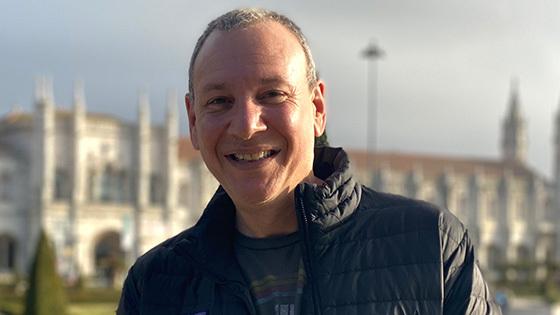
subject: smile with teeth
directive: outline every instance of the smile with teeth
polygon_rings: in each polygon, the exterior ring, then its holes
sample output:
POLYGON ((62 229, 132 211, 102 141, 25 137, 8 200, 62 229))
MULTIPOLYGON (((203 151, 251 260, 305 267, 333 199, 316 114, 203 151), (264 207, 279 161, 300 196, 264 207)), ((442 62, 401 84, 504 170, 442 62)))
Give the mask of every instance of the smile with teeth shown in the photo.
POLYGON ((235 153, 228 155, 230 158, 236 161, 244 161, 251 162, 261 160, 269 157, 276 153, 275 151, 271 150, 265 150, 267 151, 262 151, 254 153, 235 153))

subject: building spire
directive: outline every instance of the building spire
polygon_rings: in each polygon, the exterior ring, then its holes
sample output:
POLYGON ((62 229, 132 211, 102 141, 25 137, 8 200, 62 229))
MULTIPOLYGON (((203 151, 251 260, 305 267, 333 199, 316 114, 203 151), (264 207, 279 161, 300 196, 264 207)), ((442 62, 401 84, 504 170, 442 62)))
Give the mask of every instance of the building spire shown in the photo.
POLYGON ((75 109, 84 109, 86 105, 84 89, 84 84, 82 80, 77 80, 74 82, 73 101, 73 102, 75 109))
POLYGON ((511 80, 509 106, 502 126, 502 158, 506 161, 513 161, 522 163, 526 163, 527 149, 527 143, 526 124, 525 120, 522 116, 520 107, 519 86, 518 78, 514 78, 511 80))
POLYGON ((553 168, 554 192, 554 205, 555 209, 560 209, 560 100, 559 98, 558 107, 554 121, 554 135, 553 146, 554 150, 553 155, 553 163, 554 170, 553 168))
POLYGON ((144 90, 141 90, 138 95, 138 105, 137 103, 138 109, 138 119, 141 121, 147 117, 149 121, 149 114, 150 108, 149 97, 148 93, 144 90))
POLYGON ((555 120, 556 126, 556 128, 560 127, 560 98, 559 98, 556 116, 556 122, 555 120))
POLYGON ((41 103, 50 104, 54 104, 54 97, 52 79, 45 76, 40 76, 36 78, 35 95, 35 99, 36 103, 40 104, 41 103))
POLYGON ((520 110, 519 97, 519 78, 515 77, 511 79, 510 88, 509 112, 509 117, 512 118, 521 118, 520 110))

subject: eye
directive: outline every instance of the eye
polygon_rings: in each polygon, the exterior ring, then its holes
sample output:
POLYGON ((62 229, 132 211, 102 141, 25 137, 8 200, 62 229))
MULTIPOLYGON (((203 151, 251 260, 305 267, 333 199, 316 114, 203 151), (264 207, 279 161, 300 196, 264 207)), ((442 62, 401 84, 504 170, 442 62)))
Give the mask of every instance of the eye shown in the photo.
POLYGON ((278 90, 268 90, 258 96, 258 100, 263 103, 268 104, 276 104, 283 103, 288 97, 288 96, 285 92, 278 90))
POLYGON ((216 111, 221 110, 228 108, 232 104, 232 100, 230 98, 221 96, 219 97, 215 97, 211 98, 206 102, 205 106, 208 110, 212 111, 216 111))
POLYGON ((213 104, 217 104, 217 105, 226 103, 228 102, 227 98, 223 97, 217 97, 210 99, 207 103, 208 105, 213 104))

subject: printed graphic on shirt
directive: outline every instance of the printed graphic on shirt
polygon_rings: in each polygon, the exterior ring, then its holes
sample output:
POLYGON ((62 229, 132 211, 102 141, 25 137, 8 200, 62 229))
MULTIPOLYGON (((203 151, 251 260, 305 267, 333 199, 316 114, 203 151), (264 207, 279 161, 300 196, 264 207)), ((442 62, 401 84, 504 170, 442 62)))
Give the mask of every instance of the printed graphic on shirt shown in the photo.
POLYGON ((296 298, 301 295, 303 291, 303 286, 305 282, 305 276, 303 266, 300 259, 299 267, 296 274, 288 275, 284 277, 279 277, 272 275, 266 276, 264 279, 251 282, 251 290, 254 299, 257 305, 262 305, 274 301, 275 314, 282 314, 295 315, 294 311, 296 298), (284 301, 290 301, 291 299, 294 303, 280 304, 284 301), (286 310, 293 310, 285 314, 286 310))
POLYGON ((305 281, 305 273, 301 256, 300 242, 298 234, 294 233, 286 236, 261 239, 254 239, 239 235, 236 240, 236 253, 240 266, 249 285, 253 300, 258 314, 291 315, 296 315, 300 313, 300 303, 305 281))
POLYGON ((275 305, 275 315, 295 315, 295 305, 293 304, 278 304, 280 305, 275 305))

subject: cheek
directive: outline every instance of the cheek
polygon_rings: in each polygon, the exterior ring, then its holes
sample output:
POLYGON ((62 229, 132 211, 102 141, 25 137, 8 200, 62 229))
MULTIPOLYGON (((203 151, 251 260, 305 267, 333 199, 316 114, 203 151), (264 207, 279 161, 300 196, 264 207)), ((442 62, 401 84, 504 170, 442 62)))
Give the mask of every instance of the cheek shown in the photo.
POLYGON ((272 115, 272 119, 278 123, 284 125, 285 128, 291 130, 299 130, 299 132, 303 132, 308 129, 306 126, 313 128, 313 123, 311 110, 308 108, 304 108, 300 105, 293 105, 289 104, 291 105, 279 107, 272 115))
POLYGON ((294 129, 297 130, 300 135, 306 137, 304 138, 310 137, 314 137, 315 123, 311 105, 305 109, 301 109, 291 117, 290 122, 294 129))
POLYGON ((197 137, 198 143, 202 150, 212 150, 213 147, 216 146, 219 138, 220 132, 219 124, 215 121, 203 118, 198 121, 197 128, 196 133, 197 131, 197 137))

